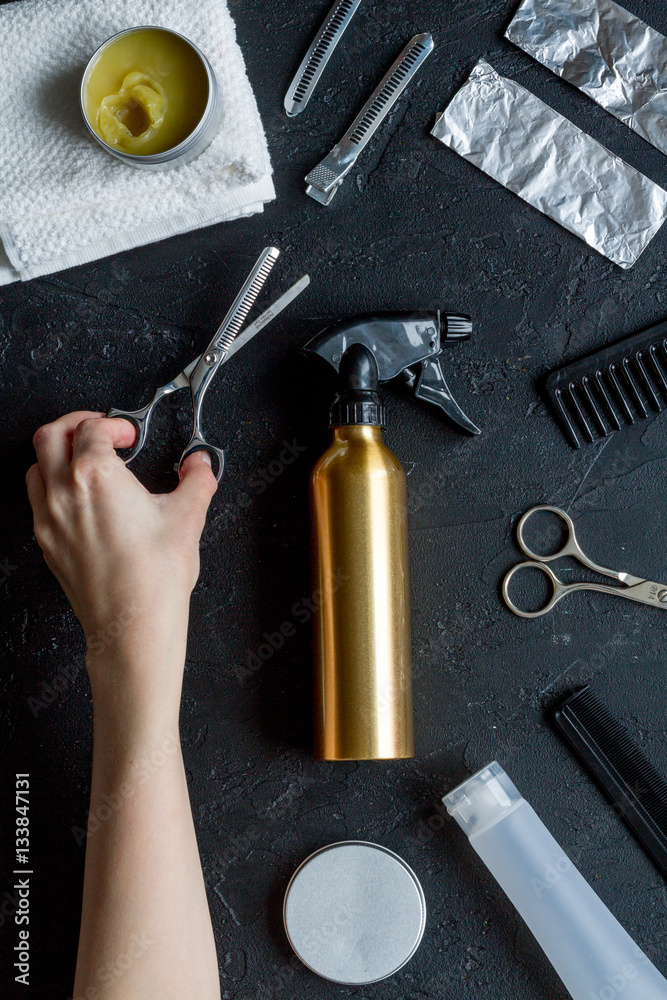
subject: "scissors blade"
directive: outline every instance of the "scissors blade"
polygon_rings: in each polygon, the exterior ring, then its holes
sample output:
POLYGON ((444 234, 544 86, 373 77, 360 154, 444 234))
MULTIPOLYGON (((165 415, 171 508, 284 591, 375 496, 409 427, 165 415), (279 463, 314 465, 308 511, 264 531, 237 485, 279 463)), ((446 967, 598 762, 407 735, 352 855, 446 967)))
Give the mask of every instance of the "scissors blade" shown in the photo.
POLYGON ((616 593, 631 600, 650 605, 667 610, 667 584, 662 584, 652 581, 644 580, 634 585, 621 588, 614 588, 616 593))
MULTIPOLYGON (((293 285, 234 340, 223 362, 225 363, 261 331, 266 326, 271 322, 309 286, 311 278, 307 273, 293 285)), ((184 369, 181 375, 188 379, 194 370, 200 359, 199 356, 184 369)))
MULTIPOLYGON (((633 576, 631 574, 624 572, 618 572, 615 577, 622 583, 628 586, 633 586, 646 583, 651 581, 646 581, 641 578, 633 576)), ((607 571, 605 575, 613 575, 612 571, 607 571)), ((666 585, 656 585, 663 587, 666 585)))
POLYGON ((234 340, 240 331, 247 316, 255 302, 280 254, 280 250, 274 247, 267 247, 260 255, 253 269, 233 303, 205 353, 212 351, 219 351, 222 355, 226 356, 234 340))
POLYGON ((267 309, 249 326, 240 334, 236 338, 230 348, 225 359, 225 363, 239 350, 244 346, 259 332, 270 323, 310 285, 310 278, 307 273, 292 286, 272 305, 267 309))

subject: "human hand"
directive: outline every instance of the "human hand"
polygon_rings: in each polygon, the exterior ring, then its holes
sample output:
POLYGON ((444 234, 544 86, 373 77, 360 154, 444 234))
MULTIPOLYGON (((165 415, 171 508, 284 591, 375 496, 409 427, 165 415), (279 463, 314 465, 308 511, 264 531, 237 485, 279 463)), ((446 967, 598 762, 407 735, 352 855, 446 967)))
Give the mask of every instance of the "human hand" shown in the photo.
POLYGON ((206 452, 194 452, 183 465, 180 484, 172 494, 152 495, 126 466, 114 449, 131 447, 137 434, 131 422, 90 412, 74 412, 40 428, 33 438, 38 461, 27 473, 28 493, 33 511, 36 537, 48 565, 64 589, 83 628, 88 644, 88 665, 94 687, 99 674, 107 670, 110 651, 131 670, 141 669, 135 664, 184 658, 190 595, 199 574, 199 543, 209 504, 217 486, 206 452))

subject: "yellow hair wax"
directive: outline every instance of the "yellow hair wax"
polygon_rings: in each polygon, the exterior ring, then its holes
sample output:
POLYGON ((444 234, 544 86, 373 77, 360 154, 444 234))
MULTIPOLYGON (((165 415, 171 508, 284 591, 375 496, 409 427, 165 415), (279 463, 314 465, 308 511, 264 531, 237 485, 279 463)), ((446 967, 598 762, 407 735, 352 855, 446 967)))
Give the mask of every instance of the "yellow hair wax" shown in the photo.
POLYGON ((176 147, 190 135, 201 119, 207 105, 209 85, 205 68, 196 50, 178 34, 157 28, 148 27, 122 33, 103 47, 89 70, 82 96, 85 114, 92 129, 109 146, 130 154, 144 156, 161 153, 176 147))

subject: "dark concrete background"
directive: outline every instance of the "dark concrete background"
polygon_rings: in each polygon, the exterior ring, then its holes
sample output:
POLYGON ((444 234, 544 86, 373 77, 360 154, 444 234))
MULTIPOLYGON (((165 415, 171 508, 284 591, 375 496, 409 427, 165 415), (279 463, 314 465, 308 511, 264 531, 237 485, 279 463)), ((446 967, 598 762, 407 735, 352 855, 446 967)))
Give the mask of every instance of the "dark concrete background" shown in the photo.
MULTIPOLYGON (((600 562, 656 579, 666 579, 667 500, 664 489, 667 419, 663 414, 576 453, 566 444, 535 384, 544 371, 666 316, 667 229, 658 235, 634 269, 624 273, 428 136, 435 117, 480 56, 522 83, 659 183, 667 183, 665 159, 634 133, 501 39, 515 2, 365 1, 305 115, 289 121, 281 111, 284 92, 329 0, 230 3, 269 138, 278 197, 262 216, 205 230, 0 291, 3 422, 2 557, 12 569, 3 583, 3 837, 9 837, 15 771, 31 772, 33 859, 33 985, 16 991, 5 965, 0 994, 46 998, 71 996, 84 852, 70 831, 86 822, 91 747, 91 708, 80 629, 34 543, 23 479, 36 426, 72 409, 138 405, 204 345, 261 247, 275 241, 285 253, 265 295, 273 295, 308 269, 314 284, 295 306, 232 362, 207 399, 206 420, 211 439, 228 445, 228 468, 204 533, 201 580, 194 596, 182 716, 185 758, 219 952, 224 998, 334 997, 523 1000, 564 998, 565 992, 530 935, 452 822, 437 811, 441 795, 473 770, 497 757, 598 892, 663 972, 667 974, 665 882, 544 720, 544 708, 570 687, 588 680, 658 766, 667 771, 663 650, 665 623, 658 611, 602 595, 576 595, 540 621, 519 621, 501 604, 498 581, 519 555, 513 540, 515 517, 536 502, 557 502, 572 512, 584 547, 600 562), (447 374, 462 406, 485 431, 477 440, 466 438, 397 385, 385 391, 391 421, 386 438, 409 472, 417 753, 415 762, 321 764, 310 756, 310 627, 304 624, 260 669, 242 674, 246 657, 285 621, 295 621, 293 604, 309 594, 307 479, 324 445, 332 379, 298 354, 300 345, 330 320, 368 310, 436 307, 471 311, 476 323, 473 343, 450 352, 447 374), (428 903, 428 927, 420 952, 398 975, 376 986, 345 990, 315 977, 293 958, 281 927, 281 894, 294 867, 316 847, 346 837, 377 841, 402 854, 422 879, 428 903), (434 33, 436 50, 328 210, 305 197, 303 176, 335 143, 403 42, 424 29, 434 33), (280 454, 286 440, 304 451, 264 489, 257 478, 280 454), (48 700, 57 686, 65 689, 35 715, 28 699, 48 700)), ((152 489, 169 490, 189 417, 179 401, 161 415, 149 457, 136 468, 152 489)), ((667 3, 630 0, 627 6, 667 33, 667 3)), ((6 962, 17 932, 9 918, 0 929, 6 962)))

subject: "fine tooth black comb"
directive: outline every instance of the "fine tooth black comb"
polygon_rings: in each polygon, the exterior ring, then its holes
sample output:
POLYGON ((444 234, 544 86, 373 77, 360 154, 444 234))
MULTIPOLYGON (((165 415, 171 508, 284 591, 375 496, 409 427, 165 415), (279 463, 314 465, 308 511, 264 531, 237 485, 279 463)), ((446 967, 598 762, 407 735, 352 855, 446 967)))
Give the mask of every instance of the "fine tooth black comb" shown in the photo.
POLYGON ((667 878, 667 782, 632 741, 626 731, 586 686, 560 704, 554 712, 554 720, 561 733, 592 775, 664 877, 667 878))
POLYGON ((633 424, 637 418, 645 419, 651 409, 660 413, 667 405, 667 320, 623 339, 597 352, 588 355, 552 373, 546 378, 545 389, 564 427, 568 438, 576 449, 580 446, 577 427, 589 443, 620 428, 624 424, 633 424))

